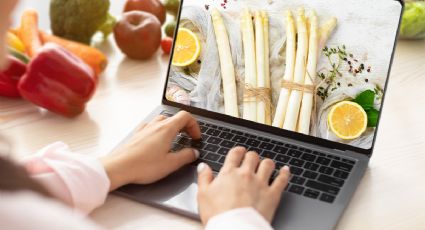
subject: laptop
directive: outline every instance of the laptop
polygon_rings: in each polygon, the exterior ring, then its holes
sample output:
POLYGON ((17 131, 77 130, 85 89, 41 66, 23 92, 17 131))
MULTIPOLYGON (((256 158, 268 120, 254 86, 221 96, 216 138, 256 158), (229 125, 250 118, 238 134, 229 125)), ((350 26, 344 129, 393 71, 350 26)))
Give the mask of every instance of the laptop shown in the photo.
MULTIPOLYGON (((290 181, 284 192, 272 224, 275 229, 334 229, 347 206, 367 167, 372 155, 398 34, 403 5, 401 0, 324 0, 248 1, 181 0, 174 43, 164 87, 162 102, 143 122, 147 122, 160 114, 171 116, 182 110, 189 111, 198 120, 202 133, 202 142, 193 141, 184 133, 179 134, 170 147, 174 151, 189 145, 200 150, 200 159, 156 183, 149 185, 128 185, 118 189, 115 193, 133 200, 172 211, 198 220, 196 164, 206 162, 215 172, 219 171, 229 150, 235 146, 243 146, 258 153, 261 158, 271 158, 276 164, 277 169, 289 164, 292 174, 290 181), (310 39, 315 30, 320 36, 315 73, 304 75, 304 79, 315 75, 310 86, 304 81, 297 84, 281 84, 283 78, 290 82, 292 78, 285 78, 286 66, 291 64, 286 53, 287 47, 293 47, 293 38, 297 39, 296 56, 302 53, 303 38, 310 39), (278 108, 282 89, 288 93, 287 100, 291 102, 292 94, 302 95, 297 107, 289 102, 285 109, 278 108), (286 114, 296 114, 292 117, 282 116, 283 123, 275 122, 279 110, 286 110, 286 114), (258 80, 251 86, 251 94, 247 96, 248 74, 258 80), (312 116, 306 118, 300 115, 305 103, 312 116), (248 71, 250 58, 254 58, 256 72, 248 71), (189 59, 182 65, 182 50, 188 53, 189 59), (301 130, 299 124, 308 121, 307 130, 301 130), (297 35, 290 34, 290 24, 296 28, 297 35), (304 101, 309 94, 314 103, 304 101), (225 33, 218 32, 217 28, 225 29, 225 33), (243 113, 250 110, 254 115, 243 113), (270 83, 261 85, 265 80, 270 83), (211 14, 216 16, 213 22, 211 14)), ((305 63, 307 71, 311 68, 310 63, 305 63)))

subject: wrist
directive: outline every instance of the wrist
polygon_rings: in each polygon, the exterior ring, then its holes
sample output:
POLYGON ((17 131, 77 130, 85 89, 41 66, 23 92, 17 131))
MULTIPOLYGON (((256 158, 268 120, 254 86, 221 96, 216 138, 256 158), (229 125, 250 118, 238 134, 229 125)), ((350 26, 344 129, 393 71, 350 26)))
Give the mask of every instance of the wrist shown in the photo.
POLYGON ((112 191, 128 183, 124 176, 126 174, 122 172, 121 173, 122 167, 118 166, 121 165, 118 163, 119 159, 115 159, 111 156, 106 156, 99 159, 104 168, 104 169, 110 181, 110 186, 109 191, 112 191))

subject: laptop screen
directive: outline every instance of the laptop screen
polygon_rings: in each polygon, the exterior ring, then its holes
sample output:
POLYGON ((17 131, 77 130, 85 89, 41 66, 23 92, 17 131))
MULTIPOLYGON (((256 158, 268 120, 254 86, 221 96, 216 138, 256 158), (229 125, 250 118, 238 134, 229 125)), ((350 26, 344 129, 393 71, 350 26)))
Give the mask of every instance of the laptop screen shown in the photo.
POLYGON ((183 0, 165 95, 167 100, 194 107, 292 131, 364 149, 370 149, 373 144, 392 58, 402 7, 399 1, 389 0, 289 0, 285 1, 269 0, 183 0))

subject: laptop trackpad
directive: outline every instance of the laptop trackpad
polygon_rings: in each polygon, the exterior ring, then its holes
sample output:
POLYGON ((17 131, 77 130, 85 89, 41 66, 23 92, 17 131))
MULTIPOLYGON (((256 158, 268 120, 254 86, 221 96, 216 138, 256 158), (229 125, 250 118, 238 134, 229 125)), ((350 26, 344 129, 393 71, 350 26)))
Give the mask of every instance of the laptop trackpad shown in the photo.
POLYGON ((190 216, 194 218, 198 218, 197 214, 198 210, 196 198, 197 192, 197 182, 196 184, 197 177, 196 168, 192 166, 186 166, 162 180, 153 184, 147 185, 128 185, 118 189, 115 193, 137 201, 155 206, 164 207, 190 216))

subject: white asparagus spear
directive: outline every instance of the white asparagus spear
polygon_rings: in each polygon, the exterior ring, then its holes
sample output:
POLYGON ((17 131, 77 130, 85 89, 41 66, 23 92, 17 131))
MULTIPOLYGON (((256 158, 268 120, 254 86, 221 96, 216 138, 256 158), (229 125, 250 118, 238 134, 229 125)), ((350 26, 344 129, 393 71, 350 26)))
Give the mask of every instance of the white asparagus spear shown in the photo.
POLYGON ((237 96, 235 76, 235 72, 231 54, 230 45, 228 36, 227 31, 222 18, 220 14, 217 9, 213 9, 211 13, 215 34, 219 55, 221 72, 222 78, 222 82, 224 94, 224 100, 225 114, 236 117, 239 117, 237 100, 237 96))
POLYGON ((333 17, 324 23, 324 24, 319 30, 319 35, 320 39, 319 44, 319 49, 325 48, 324 47, 330 36, 336 27, 337 25, 337 18, 335 17, 333 17))
MULTIPOLYGON (((264 37, 263 20, 259 11, 255 11, 255 31, 256 53, 257 75, 257 88, 263 88, 267 87, 265 72, 265 66, 264 37)), ((262 100, 257 100, 257 122, 264 124, 266 124, 266 112, 265 114, 266 107, 266 103, 262 100)))
MULTIPOLYGON (((294 70, 295 66, 296 44, 296 36, 295 25, 293 17, 291 11, 286 11, 286 64, 285 71, 283 79, 286 81, 291 82, 293 81, 294 70)), ((275 114, 272 125, 276 127, 282 128, 286 113, 288 100, 289 98, 290 90, 286 88, 281 88, 275 114)))
MULTIPOLYGON (((243 44, 245 59, 245 82, 249 87, 256 88, 257 86, 256 59, 255 61, 255 43, 253 23, 251 14, 247 8, 245 8, 242 13, 241 24, 243 44)), ((257 113, 257 106, 256 97, 251 97, 246 99, 249 101, 245 101, 243 105, 243 118, 252 121, 256 121, 257 113)))
MULTIPOLYGON (((307 72, 305 78, 305 85, 313 85, 316 75, 317 64, 318 56, 318 46, 319 38, 318 23, 318 19, 315 11, 313 10, 309 19, 309 44, 307 66, 307 72)), ((311 113, 313 106, 313 93, 309 92, 304 92, 303 94, 300 113, 298 123, 298 127, 297 131, 304 134, 309 134, 310 128, 311 113)))
MULTIPOLYGON (((297 20, 296 18, 297 26, 297 31, 298 35, 296 61, 294 75, 294 82, 300 84, 304 84, 305 77, 306 71, 306 62, 308 50, 308 39, 304 9, 300 8, 297 13, 297 20)), ((283 128, 288 130, 295 131, 297 123, 299 112, 302 96, 302 92, 298 90, 292 90, 289 97, 288 106, 283 126, 283 128)))
MULTIPOLYGON (((270 69, 269 52, 270 54, 269 41, 269 18, 267 12, 263 10, 261 13, 262 18, 263 22, 264 40, 264 56, 265 76, 265 82, 266 88, 272 89, 271 88, 270 69)), ((270 103, 271 104, 267 105, 266 106, 270 107, 266 109, 266 115, 265 113, 266 119, 266 123, 267 125, 271 125, 272 120, 271 116, 272 108, 271 109, 272 104, 270 103)), ((271 94, 270 94, 266 96, 268 96, 271 103, 271 94)))

